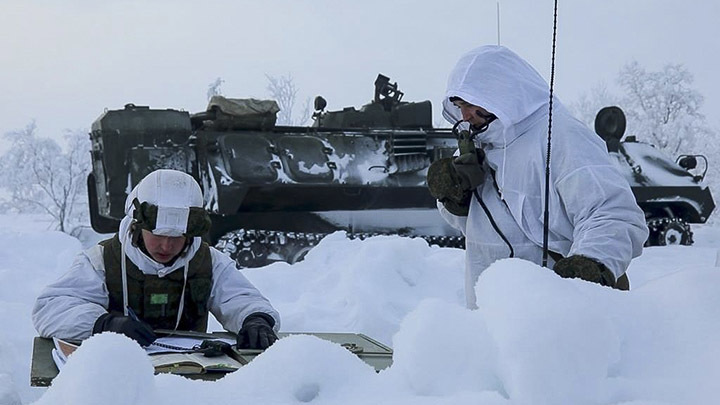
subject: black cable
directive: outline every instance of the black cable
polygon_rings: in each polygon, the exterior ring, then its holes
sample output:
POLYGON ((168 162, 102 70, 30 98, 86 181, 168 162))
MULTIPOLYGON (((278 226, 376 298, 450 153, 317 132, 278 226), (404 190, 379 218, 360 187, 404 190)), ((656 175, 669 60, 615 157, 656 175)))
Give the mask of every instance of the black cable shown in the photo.
POLYGON ((495 222, 489 210, 478 194, 477 190, 476 188, 473 192, 474 195, 484 211, 491 225, 495 231, 506 244, 510 251, 509 257, 511 258, 514 257, 514 249, 509 241, 499 228, 495 222))
POLYGON ((543 223, 543 247, 542 266, 547 267, 548 257, 549 213, 550 181, 550 167, 551 145, 552 112, 553 102, 553 94, 555 67, 555 60, 557 25, 557 0, 554 0, 554 7, 553 29, 552 46, 551 72, 549 95, 549 113, 548 126, 547 149, 546 160, 545 183, 545 205, 543 223))

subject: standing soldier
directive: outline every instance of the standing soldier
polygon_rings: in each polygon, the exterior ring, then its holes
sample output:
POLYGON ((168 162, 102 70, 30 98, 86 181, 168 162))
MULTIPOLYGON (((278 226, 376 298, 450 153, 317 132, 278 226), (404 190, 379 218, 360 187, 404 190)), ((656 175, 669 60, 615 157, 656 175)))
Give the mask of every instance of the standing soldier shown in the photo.
MULTIPOLYGON (((507 48, 500 46, 482 46, 462 56, 449 76, 443 114, 453 124, 462 120, 468 124, 473 143, 456 157, 434 162, 428 172, 428 184, 443 217, 466 236, 466 296, 468 308, 476 308, 475 285, 480 274, 493 262, 501 258, 518 257, 541 265, 543 254, 546 156, 549 116, 549 86, 529 64, 507 48)), ((548 244, 551 268, 562 277, 578 278, 621 289, 629 289, 629 282, 625 273, 632 258, 639 256, 648 233, 643 212, 637 205, 629 185, 611 161, 604 142, 583 124, 574 118, 557 99, 553 99, 548 244)))

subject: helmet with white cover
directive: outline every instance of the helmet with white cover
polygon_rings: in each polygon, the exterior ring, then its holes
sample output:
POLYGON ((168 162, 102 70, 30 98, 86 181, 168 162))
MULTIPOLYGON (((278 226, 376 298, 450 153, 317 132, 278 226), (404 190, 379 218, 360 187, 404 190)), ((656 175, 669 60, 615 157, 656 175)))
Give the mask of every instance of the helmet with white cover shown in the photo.
POLYGON ((211 222, 208 214, 203 208, 203 198, 201 189, 193 177, 183 172, 166 169, 161 169, 152 172, 142 179, 127 197, 125 205, 126 215, 132 218, 137 229, 145 229, 156 235, 167 236, 179 236, 194 237, 201 236, 209 230, 211 222))

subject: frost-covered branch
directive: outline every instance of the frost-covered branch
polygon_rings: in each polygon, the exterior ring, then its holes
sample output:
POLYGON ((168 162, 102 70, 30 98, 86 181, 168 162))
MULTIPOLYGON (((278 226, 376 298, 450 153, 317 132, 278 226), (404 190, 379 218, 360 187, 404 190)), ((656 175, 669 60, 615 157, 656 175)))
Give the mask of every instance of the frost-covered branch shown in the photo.
POLYGON ((37 137, 35 122, 31 122, 23 129, 9 132, 3 136, 11 142, 11 147, 2 157, 0 163, 0 187, 4 188, 9 196, 2 204, 4 210, 21 213, 48 213, 56 222, 57 229, 68 233, 72 224, 87 223, 87 193, 85 180, 90 168, 89 152, 89 142, 85 131, 67 131, 65 135, 66 149, 65 152, 55 140, 37 137))

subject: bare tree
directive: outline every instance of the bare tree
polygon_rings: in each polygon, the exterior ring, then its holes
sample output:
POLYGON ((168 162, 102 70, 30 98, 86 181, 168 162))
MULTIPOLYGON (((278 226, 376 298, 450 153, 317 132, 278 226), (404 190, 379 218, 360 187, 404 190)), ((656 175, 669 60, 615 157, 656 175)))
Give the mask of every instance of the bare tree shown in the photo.
POLYGON ((214 96, 218 95, 222 95, 221 85, 225 82, 222 78, 218 77, 213 82, 208 85, 207 95, 207 99, 208 101, 214 96))
POLYGON ((294 125, 301 126, 306 125, 312 116, 314 110, 312 107, 311 98, 309 97, 305 99, 300 117, 293 118, 294 122, 294 125))
POLYGON ((574 115, 590 127, 594 129, 594 121, 596 116, 600 109, 607 106, 618 106, 622 107, 620 98, 612 94, 605 83, 600 83, 587 92, 583 93, 577 101, 568 105, 574 115))
MULTIPOLYGON (((293 125, 293 110, 298 91, 297 87, 295 86, 293 77, 289 74, 286 76, 276 77, 265 74, 268 84, 266 88, 270 94, 272 98, 276 100, 280 108, 277 123, 283 125, 293 125)), ((309 107, 309 102, 307 104, 309 107)))
POLYGON ((55 220, 58 230, 68 233, 71 225, 80 222, 87 222, 87 207, 86 178, 90 168, 89 151, 89 142, 86 131, 66 131, 64 138, 67 143, 67 152, 63 151, 56 141, 48 138, 36 137, 36 125, 34 120, 23 129, 9 132, 4 135, 11 143, 10 149, 5 152, 0 162, 0 185, 8 191, 9 199, 3 203, 5 208, 17 212, 43 212, 48 214, 55 220))

